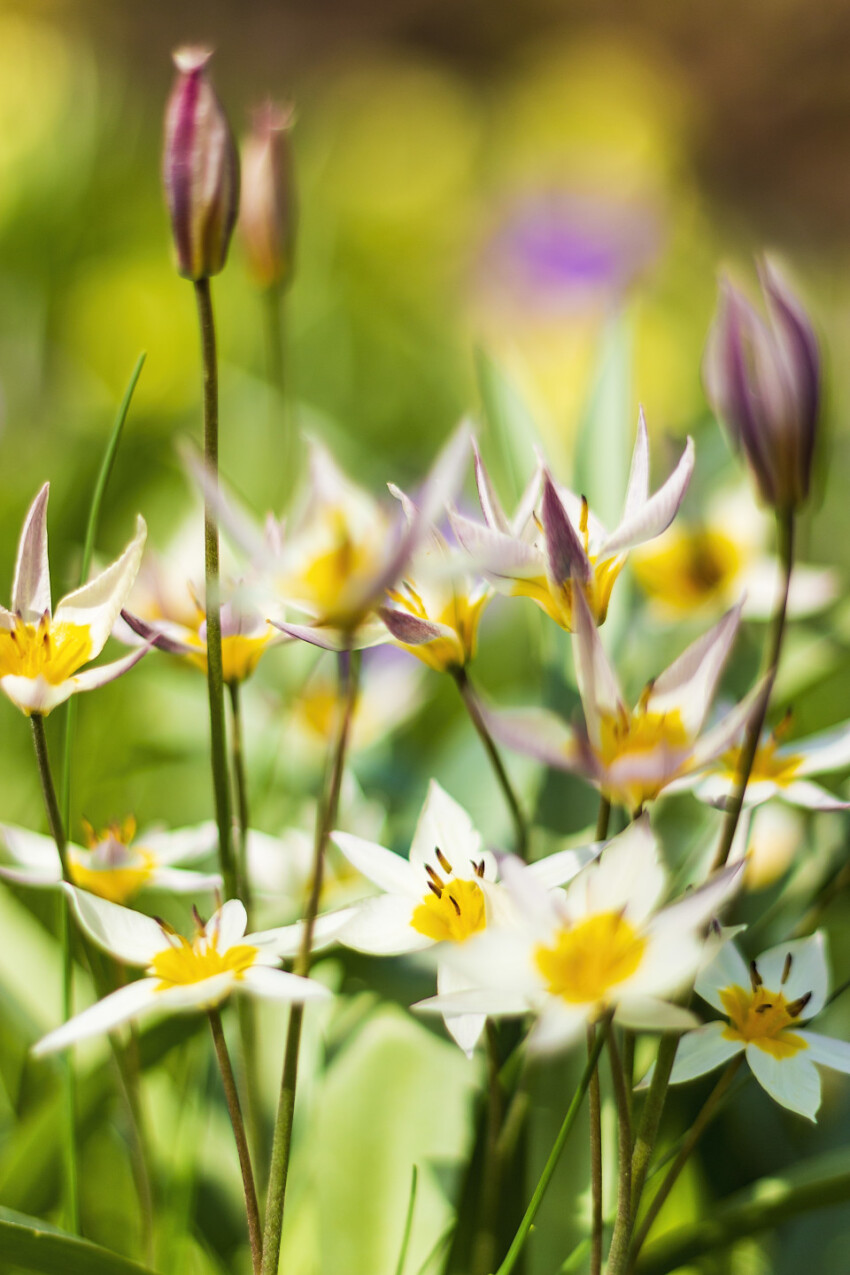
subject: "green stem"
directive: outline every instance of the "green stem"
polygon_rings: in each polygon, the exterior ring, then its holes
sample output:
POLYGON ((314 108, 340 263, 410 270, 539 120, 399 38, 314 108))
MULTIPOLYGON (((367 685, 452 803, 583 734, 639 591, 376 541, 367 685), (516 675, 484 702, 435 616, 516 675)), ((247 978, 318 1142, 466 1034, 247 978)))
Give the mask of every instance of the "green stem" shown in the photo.
MULTIPOLYGON (((601 1118, 601 1093, 598 1067, 594 1067, 588 1090, 592 1211, 591 1232, 591 1254, 590 1269, 591 1275, 600 1275, 602 1263, 603 1216, 602 1187, 602 1141, 601 1118)), ((593 1054, 596 1042, 597 1030, 595 1024, 587 1023, 587 1049, 589 1059, 593 1054)))
POLYGON ((262 1233, 257 1199, 249 1151, 236 1083, 227 1047, 220 1015, 218 1009, 209 1009, 208 1013, 215 1049, 223 1083, 228 1110, 236 1144, 243 1184, 254 1275, 260 1275, 262 1264, 262 1233))
POLYGON ((738 781, 726 813, 719 844, 710 871, 715 871, 725 864, 729 856, 742 810, 747 787, 760 740, 769 703, 778 671, 785 625, 794 554, 794 516, 792 511, 777 512, 777 534, 780 560, 783 572, 782 592, 772 618, 764 656, 765 686, 758 705, 748 724, 739 764, 738 781))
POLYGON ((672 1033, 662 1036, 658 1049, 653 1077, 644 1103, 632 1157, 632 1216, 636 1216, 646 1179, 662 1116, 671 1074, 678 1046, 678 1036, 672 1033))
POLYGON ((514 828, 516 851, 523 859, 527 858, 529 845, 529 832, 527 822, 503 762, 485 722, 475 693, 465 667, 452 669, 452 675, 457 686, 471 721, 485 749, 509 810, 514 828))
POLYGON ((631 1195, 632 1140, 628 1090, 614 1026, 609 1022, 607 1040, 612 1078, 618 1113, 618 1180, 616 1218, 607 1267, 608 1275, 624 1275, 628 1258, 632 1224, 631 1195))
POLYGON ((238 855, 238 867, 241 886, 241 897, 250 917, 251 893, 248 866, 248 838, 250 826, 250 814, 244 755, 240 689, 239 682, 228 682, 228 688, 232 712, 231 749, 231 758, 235 789, 239 836, 238 855))
MULTIPOLYGON (((294 965, 295 973, 306 975, 310 968, 313 930, 320 902, 327 842, 336 820, 346 754, 359 683, 360 651, 340 653, 340 701, 336 737, 332 745, 329 777, 317 813, 311 888, 304 917, 301 948, 294 965)), ((286 1039, 280 1094, 272 1145, 263 1247, 262 1275, 276 1275, 278 1268, 286 1190, 292 1139, 292 1129, 303 1013, 303 1006, 295 1004, 291 1007, 286 1039)))
POLYGON ((217 512, 214 505, 214 496, 218 481, 218 383, 216 337, 209 278, 202 278, 194 283, 202 347, 204 399, 204 457, 209 491, 205 498, 205 576, 207 675, 210 725, 212 774, 219 842, 219 856, 226 898, 238 896, 237 872, 233 854, 228 771, 227 767, 219 590, 219 540, 217 512))
POLYGON ((600 799, 595 836, 596 842, 603 841, 607 838, 609 826, 611 810, 611 805, 610 800, 601 794, 600 799))
POLYGON ((504 1095, 500 1080, 500 1063, 497 1034, 493 1022, 488 1019, 485 1025, 487 1052, 488 1090, 487 1130, 479 1213, 480 1221, 474 1241, 471 1264, 472 1275, 487 1275, 492 1269, 496 1254, 496 1229, 501 1181, 500 1137, 504 1118, 504 1095))
POLYGON ((516 1235, 504 1260, 495 1275, 511 1275, 533 1224, 567 1141, 595 1069, 605 1038, 605 1033, 600 1030, 588 1059, 578 1086, 572 1099, 559 1132, 516 1235))
POLYGON ((396 1269, 395 1275, 403 1275, 408 1250, 411 1236, 418 1182, 418 1169, 415 1164, 412 1170, 411 1185, 400 1251, 396 1269))
POLYGON ((687 1135, 679 1152, 656 1193, 635 1235, 632 1247, 632 1264, 636 1260, 659 1213, 689 1158, 734 1079, 743 1059, 742 1054, 731 1060, 703 1106, 687 1135))

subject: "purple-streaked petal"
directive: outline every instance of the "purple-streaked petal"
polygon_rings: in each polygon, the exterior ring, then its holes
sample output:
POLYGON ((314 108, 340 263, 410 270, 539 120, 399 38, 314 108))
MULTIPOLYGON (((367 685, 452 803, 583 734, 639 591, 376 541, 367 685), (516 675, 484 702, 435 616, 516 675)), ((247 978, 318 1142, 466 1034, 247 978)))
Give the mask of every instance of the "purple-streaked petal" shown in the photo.
POLYGON ((574 631, 573 644, 576 677, 589 737, 598 748, 601 741, 601 716, 618 719, 626 710, 616 674, 607 657, 593 616, 590 611, 581 588, 574 584, 573 593, 573 615, 574 631))
POLYGON ((454 631, 447 626, 421 619, 406 611, 388 607, 382 607, 377 610, 379 616, 393 637, 407 645, 418 645, 427 643, 441 637, 454 637, 454 631))
POLYGON ((40 1040, 33 1048, 32 1053, 36 1056, 45 1055, 94 1036, 107 1033, 157 1006, 156 978, 144 978, 128 984, 92 1005, 40 1040))
POLYGON ((141 618, 134 615, 126 609, 121 609, 121 618, 134 633, 150 645, 163 652, 180 656, 197 655, 204 648, 176 639, 162 631, 155 624, 151 624, 141 618))
POLYGON ((512 534, 508 520, 496 494, 485 466, 476 440, 473 436, 472 442, 475 478, 479 499, 484 517, 488 527, 508 535, 512 534))
POLYGON ((12 595, 12 610, 19 613, 27 623, 38 621, 45 611, 51 612, 51 596, 49 572, 47 528, 47 508, 49 493, 49 483, 45 483, 33 501, 27 514, 20 538, 14 576, 12 595))
POLYGON ((291 624, 269 619, 269 623, 290 637, 298 639, 320 648, 338 653, 345 651, 365 649, 389 641, 387 631, 383 625, 361 626, 354 635, 341 630, 328 627, 291 624))
POLYGON ((540 577, 545 573, 545 562, 542 554, 534 546, 506 533, 488 527, 452 510, 449 515, 450 525, 459 544, 472 560, 472 565, 496 581, 540 577))
POLYGON ((547 573, 551 581, 558 587, 564 587, 573 576, 581 584, 587 584, 592 578, 592 568, 580 537, 570 519, 549 473, 544 473, 541 515, 546 545, 547 573))
POLYGON ((673 472, 661 488, 630 516, 625 516, 619 525, 600 548, 600 556, 608 557, 617 555, 659 536, 670 526, 682 503, 693 473, 695 460, 693 440, 688 437, 683 454, 673 472))
POLYGON ((705 718, 719 679, 729 655, 740 625, 741 607, 741 602, 725 614, 715 626, 690 645, 655 681, 647 708, 660 714, 678 711, 685 726, 694 734, 699 730, 705 718))
POLYGON ((583 763, 584 755, 571 728, 556 715, 545 709, 531 709, 499 710, 483 709, 482 713, 489 731, 497 741, 516 751, 528 755, 549 766, 569 771, 580 769, 583 763))

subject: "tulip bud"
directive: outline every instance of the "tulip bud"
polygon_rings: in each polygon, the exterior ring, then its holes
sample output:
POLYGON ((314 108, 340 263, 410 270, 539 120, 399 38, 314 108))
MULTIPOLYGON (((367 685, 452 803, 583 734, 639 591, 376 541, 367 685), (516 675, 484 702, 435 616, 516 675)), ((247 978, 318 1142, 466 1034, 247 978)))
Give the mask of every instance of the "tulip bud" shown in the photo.
POLYGON ((225 263, 238 208, 239 190, 238 154, 228 120, 206 73, 211 50, 199 48, 182 48, 174 53, 178 75, 166 110, 163 167, 163 178, 174 238, 178 271, 184 276, 195 281, 220 272, 225 263))
POLYGON ((727 281, 723 284, 718 312, 709 337, 703 369, 706 392, 713 407, 726 424, 736 448, 743 450, 764 502, 786 513, 799 507, 808 496, 820 398, 820 359, 814 330, 802 306, 772 264, 765 262, 759 271, 768 314, 766 323, 744 296, 727 281))
POLYGON ((268 102, 255 113, 252 130, 243 147, 243 184, 240 214, 240 227, 250 270, 262 288, 286 285, 292 277, 293 267, 296 213, 290 133, 293 121, 293 108, 268 102))

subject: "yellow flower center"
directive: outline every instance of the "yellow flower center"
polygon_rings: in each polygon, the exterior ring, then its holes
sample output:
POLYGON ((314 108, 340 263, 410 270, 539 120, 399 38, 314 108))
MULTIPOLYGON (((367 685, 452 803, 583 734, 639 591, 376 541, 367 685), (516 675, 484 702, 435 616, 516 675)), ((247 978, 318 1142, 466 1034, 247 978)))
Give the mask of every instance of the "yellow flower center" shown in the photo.
POLYGON ((742 554, 735 542, 722 531, 703 529, 676 529, 662 546, 643 549, 635 556, 634 568, 638 581, 648 595, 678 610, 689 610, 727 594, 742 565, 742 554))
MULTIPOLYGON (((527 596, 537 603, 553 620, 568 632, 574 631, 573 613, 572 580, 553 586, 545 576, 527 579, 514 580, 511 592, 515 596, 527 596)), ((583 589, 586 601, 597 626, 603 624, 606 618, 613 587, 624 563, 624 557, 614 557, 599 562, 594 558, 590 559, 593 574, 592 579, 583 589)))
POLYGON ((119 823, 114 823, 97 833, 88 821, 82 820, 88 851, 81 854, 73 849, 69 850, 69 869, 74 884, 111 902, 123 904, 135 896, 144 885, 156 866, 155 856, 144 848, 131 846, 136 833, 136 820, 132 815, 119 823))
POLYGON ((438 942, 446 941, 462 943, 474 934, 486 929, 486 907, 484 894, 477 882, 452 877, 444 883, 433 873, 428 891, 414 911, 411 921, 414 930, 438 942))
MULTIPOLYGON (((777 757, 776 752, 780 742, 775 736, 770 736, 759 744, 754 758, 750 775, 750 783, 769 781, 784 787, 791 783, 795 777, 803 758, 797 755, 777 757)), ((736 779, 740 773, 742 748, 734 748, 724 754, 718 764, 720 771, 731 780, 736 779)))
POLYGON ((489 595, 485 593, 473 602, 466 593, 456 592, 436 615, 429 615, 425 603, 411 582, 405 580, 403 590, 388 590, 388 596, 406 611, 418 618, 441 624, 453 630, 453 635, 437 637, 433 641, 419 644, 398 643, 435 671, 443 672, 464 666, 474 658, 477 647, 478 624, 484 608, 489 600, 489 595))
POLYGON ((176 986, 197 983, 223 973, 232 973, 237 980, 241 980, 247 970, 253 966, 259 949, 247 944, 233 945, 220 954, 217 948, 217 937, 203 932, 196 935, 191 943, 181 935, 170 934, 171 945, 153 957, 148 973, 160 979, 155 991, 163 991, 176 986))
POLYGON ((646 948, 646 941, 620 913, 608 912, 591 916, 575 925, 561 929, 553 946, 540 945, 535 950, 535 961, 546 982, 549 992, 571 1004, 604 1003, 610 990, 631 977, 639 967, 646 948))
POLYGON ((0 676, 19 676, 32 679, 42 676, 51 685, 56 686, 65 681, 90 659, 92 648, 89 627, 66 623, 54 624, 46 611, 37 625, 27 624, 18 615, 12 629, 0 632, 0 676))
MULTIPOLYGON (((272 635, 270 630, 255 636, 236 634, 222 637, 222 657, 223 679, 226 684, 240 683, 246 680, 254 672, 266 646, 272 635)), ((199 651, 197 655, 188 655, 186 658, 206 675, 207 669, 206 647, 198 636, 199 651)), ((202 613, 200 623, 206 618, 202 613)))
MULTIPOLYGON (((678 710, 662 713, 647 711, 641 703, 633 713, 603 714, 600 720, 600 743, 597 753, 604 766, 611 767, 625 759, 634 758, 657 751, 673 754, 687 752, 691 744, 691 739, 678 710)), ((603 790, 609 798, 636 810, 655 798, 672 776, 669 772, 656 778, 638 777, 626 779, 622 782, 603 786, 603 790)))
POLYGON ((787 1002, 782 992, 773 993, 762 985, 749 992, 736 984, 720 991, 720 999, 730 1021, 723 1034, 726 1039, 751 1043, 777 1060, 786 1060, 807 1047, 806 1041, 788 1030, 798 1020, 801 1008, 799 1002, 787 1002))

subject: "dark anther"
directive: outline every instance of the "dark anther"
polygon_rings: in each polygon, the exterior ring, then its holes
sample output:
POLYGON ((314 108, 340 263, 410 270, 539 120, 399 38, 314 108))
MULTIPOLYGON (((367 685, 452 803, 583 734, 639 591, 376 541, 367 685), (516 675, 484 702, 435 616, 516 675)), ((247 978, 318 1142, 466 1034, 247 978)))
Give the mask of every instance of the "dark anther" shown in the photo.
POLYGON ((442 888, 443 883, 441 879, 434 869, 430 865, 426 863, 425 867, 428 875, 433 883, 442 888))
POLYGON ((807 992, 807 993, 788 1005, 787 1010, 790 1017, 795 1018, 799 1017, 812 998, 812 991, 807 992))
POLYGON ((762 986, 763 980, 759 973, 755 959, 753 959, 750 963, 749 969, 752 987, 754 991, 762 986))
POLYGON ((483 858, 478 864, 474 865, 476 874, 478 877, 483 879, 485 871, 485 863, 483 858))
POLYGON ((429 888, 435 896, 439 899, 442 895, 442 888, 434 883, 433 881, 429 880, 427 884, 429 888))
POLYGON ((790 974, 793 960, 793 956, 790 952, 786 955, 781 980, 781 985, 785 984, 790 974))
POLYGON ((450 893, 448 896, 453 907, 456 913, 459 918, 461 914, 461 908, 459 904, 455 898, 450 893))
POLYGON ((722 931, 721 925, 718 919, 715 917, 711 919, 709 926, 709 931, 715 934, 720 935, 722 931))
POLYGON ((771 1003, 764 1003, 756 1008, 756 1012, 760 1014, 765 1012, 774 1008, 774 1005, 771 1003))
POLYGON ((192 909, 192 914, 197 926, 200 930, 204 930, 206 927, 206 922, 200 914, 196 905, 193 904, 192 909))
POLYGON ((451 874, 453 870, 451 865, 439 847, 435 847, 435 853, 439 863, 446 873, 451 874))

